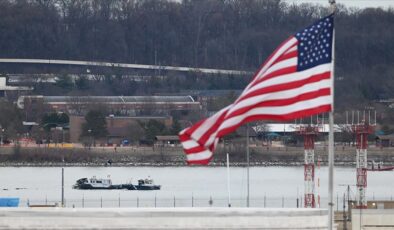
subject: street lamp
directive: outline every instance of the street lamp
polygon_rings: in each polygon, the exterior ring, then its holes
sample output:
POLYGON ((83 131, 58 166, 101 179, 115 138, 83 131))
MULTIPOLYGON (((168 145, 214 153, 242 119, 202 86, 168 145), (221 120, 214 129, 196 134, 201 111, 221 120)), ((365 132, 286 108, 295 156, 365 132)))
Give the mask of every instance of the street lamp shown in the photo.
POLYGON ((89 147, 89 151, 91 149, 92 141, 92 134, 91 136, 92 130, 90 129, 88 129, 89 136, 90 140, 89 147))
POLYGON ((0 144, 3 145, 4 143, 4 135, 5 129, 3 128, 0 130, 2 131, 1 134, 1 140, 0 144))

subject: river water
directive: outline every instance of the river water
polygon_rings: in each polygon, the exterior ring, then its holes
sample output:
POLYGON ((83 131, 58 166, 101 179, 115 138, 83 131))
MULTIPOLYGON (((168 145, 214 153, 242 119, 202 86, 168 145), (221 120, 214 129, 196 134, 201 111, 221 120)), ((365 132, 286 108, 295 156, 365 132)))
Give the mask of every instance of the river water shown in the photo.
MULTIPOLYGON (((65 167, 65 203, 67 207, 168 207, 213 206, 220 207, 227 206, 228 202, 227 175, 225 167, 65 167), (138 179, 150 176, 158 184, 162 185, 162 189, 158 191, 99 190, 76 190, 71 188, 77 179, 84 177, 106 178, 109 174, 114 184, 125 183, 131 180, 135 183, 138 179)), ((48 204, 61 203, 61 168, 55 167, 1 167, 0 172, 0 197, 20 197, 20 207, 29 204, 48 204)), ((301 205, 304 188, 303 175, 303 167, 250 167, 250 206, 257 207, 296 207, 298 201, 301 205)), ((368 172, 367 199, 393 199, 394 193, 394 172, 368 172)), ((232 206, 241 207, 246 206, 247 186, 247 173, 246 168, 234 167, 230 169, 230 193, 232 206)), ((343 167, 336 167, 335 172, 335 189, 334 198, 339 204, 338 208, 342 208, 343 196, 347 189, 347 185, 350 185, 350 194, 353 198, 356 194, 356 177, 355 168, 343 167)), ((316 181, 320 177, 320 187, 316 187, 316 193, 321 195, 321 207, 327 207, 327 197, 328 167, 323 167, 315 172, 316 181)))

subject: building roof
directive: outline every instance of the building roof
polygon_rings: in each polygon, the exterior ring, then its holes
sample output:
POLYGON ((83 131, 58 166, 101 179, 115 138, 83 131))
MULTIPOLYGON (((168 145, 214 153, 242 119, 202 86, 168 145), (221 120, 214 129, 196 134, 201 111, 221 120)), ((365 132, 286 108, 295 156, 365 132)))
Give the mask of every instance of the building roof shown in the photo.
POLYGON ((73 102, 73 101, 81 103, 85 102, 108 103, 117 103, 121 104, 134 103, 168 103, 181 102, 185 103, 190 102, 194 102, 194 99, 190 96, 44 96, 43 98, 45 103, 73 102))
POLYGON ((125 105, 131 105, 142 104, 146 105, 148 104, 157 105, 161 104, 178 105, 185 105, 185 104, 194 106, 196 105, 200 105, 200 102, 196 102, 191 96, 52 96, 32 95, 27 96, 20 96, 17 101, 18 108, 24 109, 24 104, 25 98, 32 99, 38 99, 43 100, 43 103, 48 104, 56 105, 63 104, 93 104, 95 103, 100 104, 125 105))
POLYGON ((394 141, 394 134, 390 134, 388 135, 377 135, 377 138, 381 140, 385 140, 394 141))
POLYGON ((209 97, 217 96, 215 97, 222 96, 226 96, 232 93, 233 93, 236 95, 240 95, 242 92, 242 90, 226 89, 224 90, 181 90, 181 94, 185 94, 195 96, 211 96, 209 97))

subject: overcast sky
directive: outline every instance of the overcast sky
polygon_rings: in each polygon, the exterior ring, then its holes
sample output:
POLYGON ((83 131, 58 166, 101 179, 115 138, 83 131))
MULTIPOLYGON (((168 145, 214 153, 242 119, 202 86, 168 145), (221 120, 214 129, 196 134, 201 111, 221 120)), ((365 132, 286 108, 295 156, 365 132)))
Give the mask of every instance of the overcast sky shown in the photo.
MULTIPOLYGON (((370 7, 379 7, 386 8, 390 7, 394 8, 394 0, 336 0, 337 3, 343 4, 349 7, 357 7, 361 8, 370 7)), ((315 3, 325 5, 329 5, 328 0, 283 0, 289 3, 315 3)))

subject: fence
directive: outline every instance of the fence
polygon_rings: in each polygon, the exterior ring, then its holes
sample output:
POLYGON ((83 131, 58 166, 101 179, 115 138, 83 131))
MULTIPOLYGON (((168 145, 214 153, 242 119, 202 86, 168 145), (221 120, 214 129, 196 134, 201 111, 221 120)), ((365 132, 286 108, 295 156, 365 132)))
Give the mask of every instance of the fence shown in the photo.
MULTIPOLYGON (((104 198, 94 199, 82 197, 79 199, 65 199, 64 207, 86 208, 90 208, 94 207, 99 208, 124 207, 132 207, 136 208, 141 207, 218 207, 228 207, 228 200, 225 198, 216 198, 213 196, 200 198, 202 197, 178 198, 174 196, 171 198, 167 197, 163 198, 161 197, 143 198, 137 197, 134 199, 119 197, 115 198, 104 198)), ((303 207, 303 197, 272 197, 265 196, 258 198, 250 199, 250 207, 279 208, 299 208, 303 207)), ((20 206, 41 205, 53 205, 55 204, 60 206, 60 200, 47 200, 49 199, 41 200, 21 199, 20 206)), ((336 195, 336 203, 335 210, 339 211, 343 210, 343 207, 347 208, 347 201, 342 198, 344 197, 336 195)), ((231 198, 231 207, 246 207, 247 203, 245 198, 231 198)), ((322 198, 320 202, 322 208, 327 208, 327 204, 328 202, 326 198, 322 198)), ((388 197, 376 197, 380 200, 393 200, 393 196, 388 197)), ((318 202, 316 197, 316 205, 318 208, 318 202)), ((369 197, 368 200, 374 199, 374 197, 369 197)))

